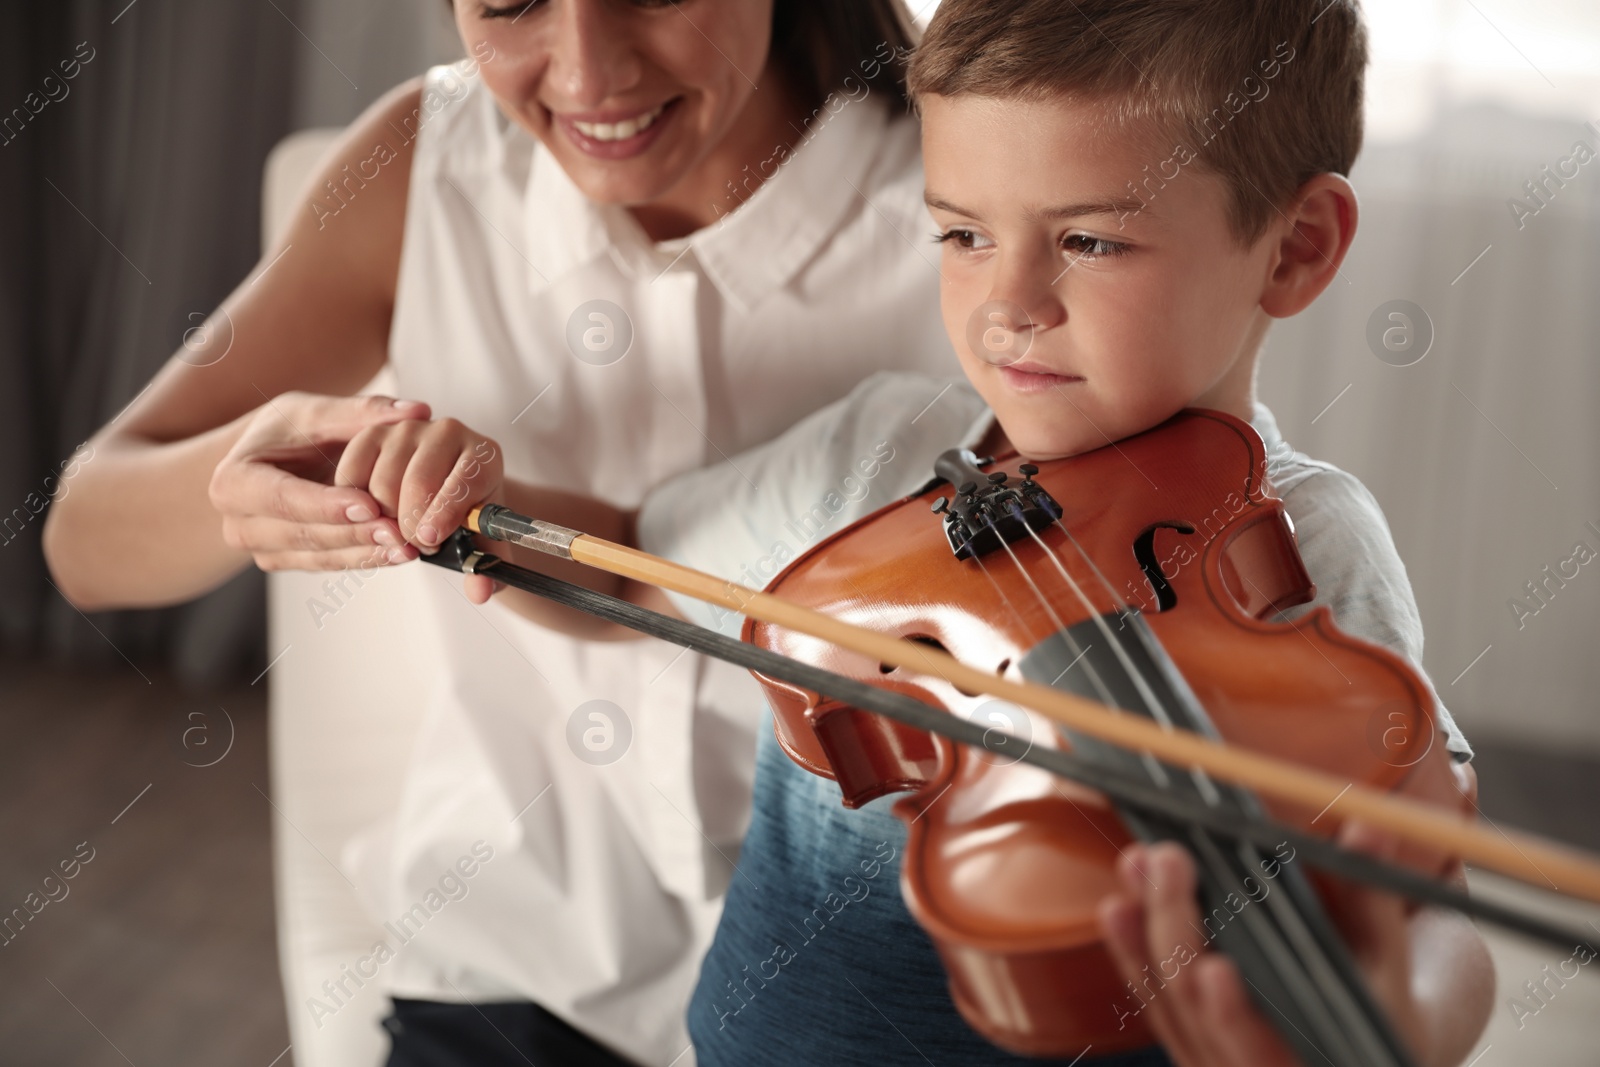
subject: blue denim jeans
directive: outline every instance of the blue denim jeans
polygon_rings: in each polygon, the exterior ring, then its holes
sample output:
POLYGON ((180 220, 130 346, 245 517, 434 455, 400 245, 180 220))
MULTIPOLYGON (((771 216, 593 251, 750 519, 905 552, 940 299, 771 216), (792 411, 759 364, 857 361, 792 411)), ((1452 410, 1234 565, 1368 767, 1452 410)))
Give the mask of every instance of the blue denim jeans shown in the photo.
POLYGON ((1077 1061, 1025 1059, 996 1048, 966 1024, 953 1005, 938 952, 905 907, 898 887, 905 832, 887 797, 854 812, 841 807, 837 786, 796 766, 779 747, 768 724, 758 750, 753 820, 713 943, 703 963, 687 1021, 700 1067, 813 1067, 820 1064, 878 1067, 891 1064, 986 1067, 1076 1063, 1081 1067, 1171 1067, 1171 1061, 1157 1048, 1111 1057, 1095 1057, 1092 1048, 1077 1061))

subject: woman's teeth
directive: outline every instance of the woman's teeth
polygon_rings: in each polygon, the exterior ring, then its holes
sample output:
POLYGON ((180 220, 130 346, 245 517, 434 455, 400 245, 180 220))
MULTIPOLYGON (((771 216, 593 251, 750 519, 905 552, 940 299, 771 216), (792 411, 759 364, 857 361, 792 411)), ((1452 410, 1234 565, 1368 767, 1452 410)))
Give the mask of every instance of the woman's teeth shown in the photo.
POLYGON ((664 103, 646 113, 615 123, 589 123, 572 120, 573 126, 586 136, 595 140, 605 142, 625 140, 634 136, 646 129, 658 118, 664 109, 664 103))

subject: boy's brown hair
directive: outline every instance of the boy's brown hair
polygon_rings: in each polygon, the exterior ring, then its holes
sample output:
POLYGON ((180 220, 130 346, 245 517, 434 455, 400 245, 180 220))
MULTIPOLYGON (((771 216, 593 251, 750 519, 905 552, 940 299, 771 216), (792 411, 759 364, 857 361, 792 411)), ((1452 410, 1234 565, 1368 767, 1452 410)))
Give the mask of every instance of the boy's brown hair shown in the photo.
POLYGON ((1187 165, 1197 163, 1222 177, 1231 190, 1229 222, 1242 244, 1251 244, 1306 180, 1322 172, 1348 175, 1362 144, 1366 34, 1357 0, 943 0, 912 60, 907 81, 913 99, 926 95, 1081 99, 1106 105, 1106 122, 1112 125, 1148 124, 1167 144, 1139 174, 1129 176, 1128 192, 1148 202, 1187 165))

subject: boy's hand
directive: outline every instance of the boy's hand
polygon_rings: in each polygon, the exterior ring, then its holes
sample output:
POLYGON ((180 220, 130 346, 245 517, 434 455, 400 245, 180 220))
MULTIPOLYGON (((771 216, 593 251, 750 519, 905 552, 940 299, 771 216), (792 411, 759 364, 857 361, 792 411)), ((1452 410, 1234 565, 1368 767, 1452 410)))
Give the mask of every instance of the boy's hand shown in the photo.
MULTIPOLYGON (((380 505, 384 515, 396 519, 402 536, 423 553, 432 554, 441 542, 460 526, 473 506, 498 499, 504 487, 502 455, 497 443, 449 417, 430 421, 408 420, 368 427, 352 438, 339 462, 334 484, 364 487, 380 505)), ((482 575, 466 575, 463 586, 470 602, 483 604, 499 585, 482 575)))
MULTIPOLYGON (((1303 1067, 1300 1060, 1257 1007, 1234 962, 1205 942, 1197 900, 1195 866, 1187 851, 1174 843, 1129 846, 1118 868, 1125 890, 1102 901, 1099 916, 1110 953, 1123 977, 1139 987, 1155 974, 1164 982, 1139 1012, 1155 1036, 1179 1067, 1303 1067), (1169 980, 1175 959, 1187 960, 1169 980)), ((1347 884, 1335 918, 1377 1001, 1384 1007, 1403 1040, 1422 1064, 1430 1062, 1431 1049, 1420 1047, 1425 1028, 1412 989, 1411 943, 1406 902, 1393 894, 1347 884)), ((1387 860, 1399 850, 1394 841, 1355 823, 1345 825, 1340 843, 1387 860)))

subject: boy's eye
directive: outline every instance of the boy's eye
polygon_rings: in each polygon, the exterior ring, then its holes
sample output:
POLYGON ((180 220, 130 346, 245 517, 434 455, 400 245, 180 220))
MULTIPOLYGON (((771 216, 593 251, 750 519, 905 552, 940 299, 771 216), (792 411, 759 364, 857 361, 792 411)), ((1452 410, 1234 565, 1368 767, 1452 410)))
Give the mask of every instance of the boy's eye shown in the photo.
POLYGON ((940 244, 951 243, 964 250, 978 250, 993 246, 993 241, 968 229, 954 228, 934 235, 935 242, 940 244))
POLYGON ((1116 256, 1126 252, 1128 245, 1090 236, 1085 234, 1073 234, 1063 238, 1062 245, 1064 249, 1078 258, 1094 258, 1116 256))

